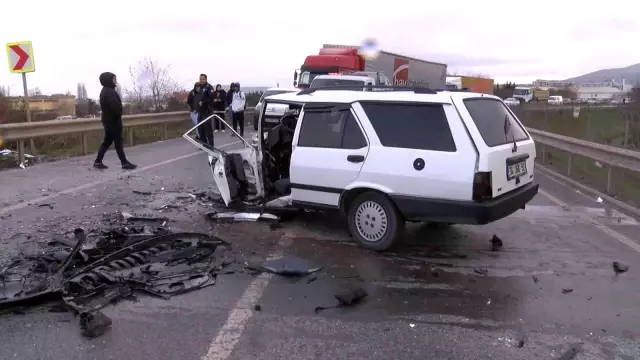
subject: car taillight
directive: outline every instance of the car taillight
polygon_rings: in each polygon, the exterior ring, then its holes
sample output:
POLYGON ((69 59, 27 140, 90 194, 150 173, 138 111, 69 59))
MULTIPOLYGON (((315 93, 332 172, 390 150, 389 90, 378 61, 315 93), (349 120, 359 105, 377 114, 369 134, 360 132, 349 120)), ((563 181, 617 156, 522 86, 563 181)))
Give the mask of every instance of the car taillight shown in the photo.
POLYGON ((474 176, 472 198, 475 201, 481 201, 490 200, 492 197, 492 189, 491 172, 476 172, 474 176))

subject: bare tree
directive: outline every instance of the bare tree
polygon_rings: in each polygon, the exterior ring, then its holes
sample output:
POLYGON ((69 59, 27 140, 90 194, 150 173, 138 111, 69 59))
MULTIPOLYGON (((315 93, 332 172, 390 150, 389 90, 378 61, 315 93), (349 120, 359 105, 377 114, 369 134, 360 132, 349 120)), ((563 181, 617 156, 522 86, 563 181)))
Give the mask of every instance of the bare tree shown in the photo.
POLYGON ((82 101, 86 101, 88 98, 88 96, 85 84, 83 83, 78 83, 77 86, 77 100, 82 101))
POLYGON ((130 66, 130 73, 132 86, 125 90, 128 100, 141 110, 146 111, 150 110, 155 111, 162 111, 166 108, 170 99, 176 91, 180 91, 180 86, 171 77, 169 71, 169 66, 163 66, 156 61, 148 57, 144 57, 136 66, 130 66))

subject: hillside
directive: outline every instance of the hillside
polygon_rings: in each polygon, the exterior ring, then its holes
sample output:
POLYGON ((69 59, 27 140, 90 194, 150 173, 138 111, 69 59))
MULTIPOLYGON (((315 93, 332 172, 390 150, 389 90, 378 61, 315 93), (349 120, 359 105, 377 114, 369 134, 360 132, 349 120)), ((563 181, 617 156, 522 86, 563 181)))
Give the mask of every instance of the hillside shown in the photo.
POLYGON ((581 84, 599 82, 610 81, 614 78, 617 82, 621 82, 623 78, 627 83, 636 84, 640 84, 640 63, 621 68, 604 69, 572 78, 566 79, 565 81, 573 82, 577 84, 581 84))

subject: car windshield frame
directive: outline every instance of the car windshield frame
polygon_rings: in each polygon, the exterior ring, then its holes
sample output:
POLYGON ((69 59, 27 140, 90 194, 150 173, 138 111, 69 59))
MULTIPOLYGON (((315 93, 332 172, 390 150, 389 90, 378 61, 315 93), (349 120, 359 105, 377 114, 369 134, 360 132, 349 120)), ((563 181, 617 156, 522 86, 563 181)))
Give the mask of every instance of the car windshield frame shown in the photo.
POLYGON ((281 94, 295 92, 295 90, 287 90, 283 89, 281 90, 266 90, 262 95, 259 101, 261 103, 263 102, 266 97, 274 95, 279 95, 281 94), (273 93, 268 93, 271 92, 273 93))
POLYGON ((310 87, 311 88, 331 87, 333 86, 337 87, 342 86, 348 87, 349 86, 362 86, 362 87, 366 86, 366 80, 344 79, 332 78, 322 79, 315 79, 312 83, 310 87), (323 81, 321 82, 327 81, 332 83, 326 84, 316 85, 317 81, 323 81))

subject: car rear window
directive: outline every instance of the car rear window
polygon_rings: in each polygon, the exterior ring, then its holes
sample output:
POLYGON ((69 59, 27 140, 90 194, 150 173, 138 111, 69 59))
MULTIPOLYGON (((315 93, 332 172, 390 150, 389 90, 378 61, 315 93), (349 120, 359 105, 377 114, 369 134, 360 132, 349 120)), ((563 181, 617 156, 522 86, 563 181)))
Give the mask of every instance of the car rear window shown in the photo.
POLYGON ((456 148, 446 115, 442 104, 427 104, 362 102, 361 104, 383 146, 390 147, 450 152, 455 152, 456 148))
POLYGON ((500 101, 493 99, 473 98, 471 99, 465 99, 464 103, 474 122, 484 141, 487 146, 492 147, 502 145, 516 141, 525 140, 529 138, 523 128, 519 123, 511 114, 505 105, 500 101))

